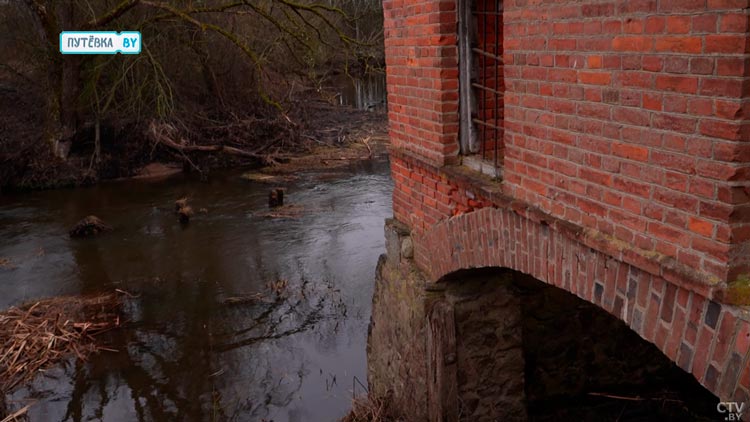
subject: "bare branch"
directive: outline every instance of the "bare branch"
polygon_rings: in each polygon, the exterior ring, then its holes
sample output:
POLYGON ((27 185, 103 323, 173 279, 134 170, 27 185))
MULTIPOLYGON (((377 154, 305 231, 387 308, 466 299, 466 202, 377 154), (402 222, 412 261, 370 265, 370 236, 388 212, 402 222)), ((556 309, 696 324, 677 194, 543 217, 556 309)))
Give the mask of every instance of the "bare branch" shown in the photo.
POLYGON ((140 3, 140 0, 124 0, 108 13, 96 19, 90 21, 84 25, 84 29, 92 29, 102 27, 117 19, 135 7, 140 3))

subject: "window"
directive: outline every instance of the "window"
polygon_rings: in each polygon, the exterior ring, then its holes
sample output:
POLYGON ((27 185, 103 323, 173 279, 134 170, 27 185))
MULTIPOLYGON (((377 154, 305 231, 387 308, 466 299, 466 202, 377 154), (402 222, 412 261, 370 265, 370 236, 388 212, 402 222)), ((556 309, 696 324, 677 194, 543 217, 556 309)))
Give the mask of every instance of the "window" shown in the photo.
POLYGON ((459 35, 460 145, 461 153, 481 159, 483 170, 487 168, 487 163, 491 164, 490 170, 497 176, 503 159, 503 96, 504 86, 502 57, 503 9, 502 0, 458 0, 459 22, 459 35))

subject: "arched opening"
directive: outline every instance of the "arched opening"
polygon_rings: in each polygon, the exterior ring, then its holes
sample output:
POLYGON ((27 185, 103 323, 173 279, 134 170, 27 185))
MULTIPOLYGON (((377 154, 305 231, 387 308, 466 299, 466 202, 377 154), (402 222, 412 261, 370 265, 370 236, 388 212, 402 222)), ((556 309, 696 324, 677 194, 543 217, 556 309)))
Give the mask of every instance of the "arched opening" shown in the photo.
POLYGON ((443 413, 455 415, 457 420, 605 421, 680 420, 716 420, 718 399, 668 358, 653 344, 643 339, 620 320, 597 306, 565 291, 518 272, 506 269, 488 268, 453 272, 439 281, 440 296, 428 308, 428 346, 430 381, 449 385, 455 379, 454 391, 442 384, 443 413), (437 372, 434 362, 447 355, 446 365, 437 372), (452 329, 454 339, 438 338, 452 329))

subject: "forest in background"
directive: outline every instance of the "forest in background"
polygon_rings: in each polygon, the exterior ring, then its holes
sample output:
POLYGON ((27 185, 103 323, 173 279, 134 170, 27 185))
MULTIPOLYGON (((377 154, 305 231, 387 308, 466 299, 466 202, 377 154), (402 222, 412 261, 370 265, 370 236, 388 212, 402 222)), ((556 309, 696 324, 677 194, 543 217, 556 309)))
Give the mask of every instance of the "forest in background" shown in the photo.
POLYGON ((182 162, 186 168, 199 171, 215 166, 274 163, 290 154, 304 152, 314 143, 328 142, 309 135, 322 122, 342 113, 320 105, 334 103, 336 92, 329 89, 332 78, 343 75, 354 78, 381 71, 384 65, 381 3, 376 0, 243 0, 191 0, 165 1, 135 0, 14 0, 0 5, 0 51, 5 52, 0 59, 0 189, 30 189, 90 183, 109 178, 128 177, 148 162, 182 162), (64 30, 141 31, 144 46, 140 55, 62 55, 59 51, 59 33, 64 30))

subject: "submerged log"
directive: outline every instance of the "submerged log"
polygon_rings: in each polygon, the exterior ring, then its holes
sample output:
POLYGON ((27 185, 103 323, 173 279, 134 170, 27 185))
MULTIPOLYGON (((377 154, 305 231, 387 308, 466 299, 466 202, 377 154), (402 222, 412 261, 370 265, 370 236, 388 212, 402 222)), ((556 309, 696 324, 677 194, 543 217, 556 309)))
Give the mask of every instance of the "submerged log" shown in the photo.
POLYGON ((94 215, 90 215, 81 220, 72 227, 69 232, 70 237, 75 238, 92 237, 104 232, 112 231, 112 227, 103 222, 103 221, 94 215))
POLYGON ((269 208, 274 208, 279 207, 284 205, 284 190, 281 188, 273 188, 269 193, 269 197, 268 202, 269 208))

